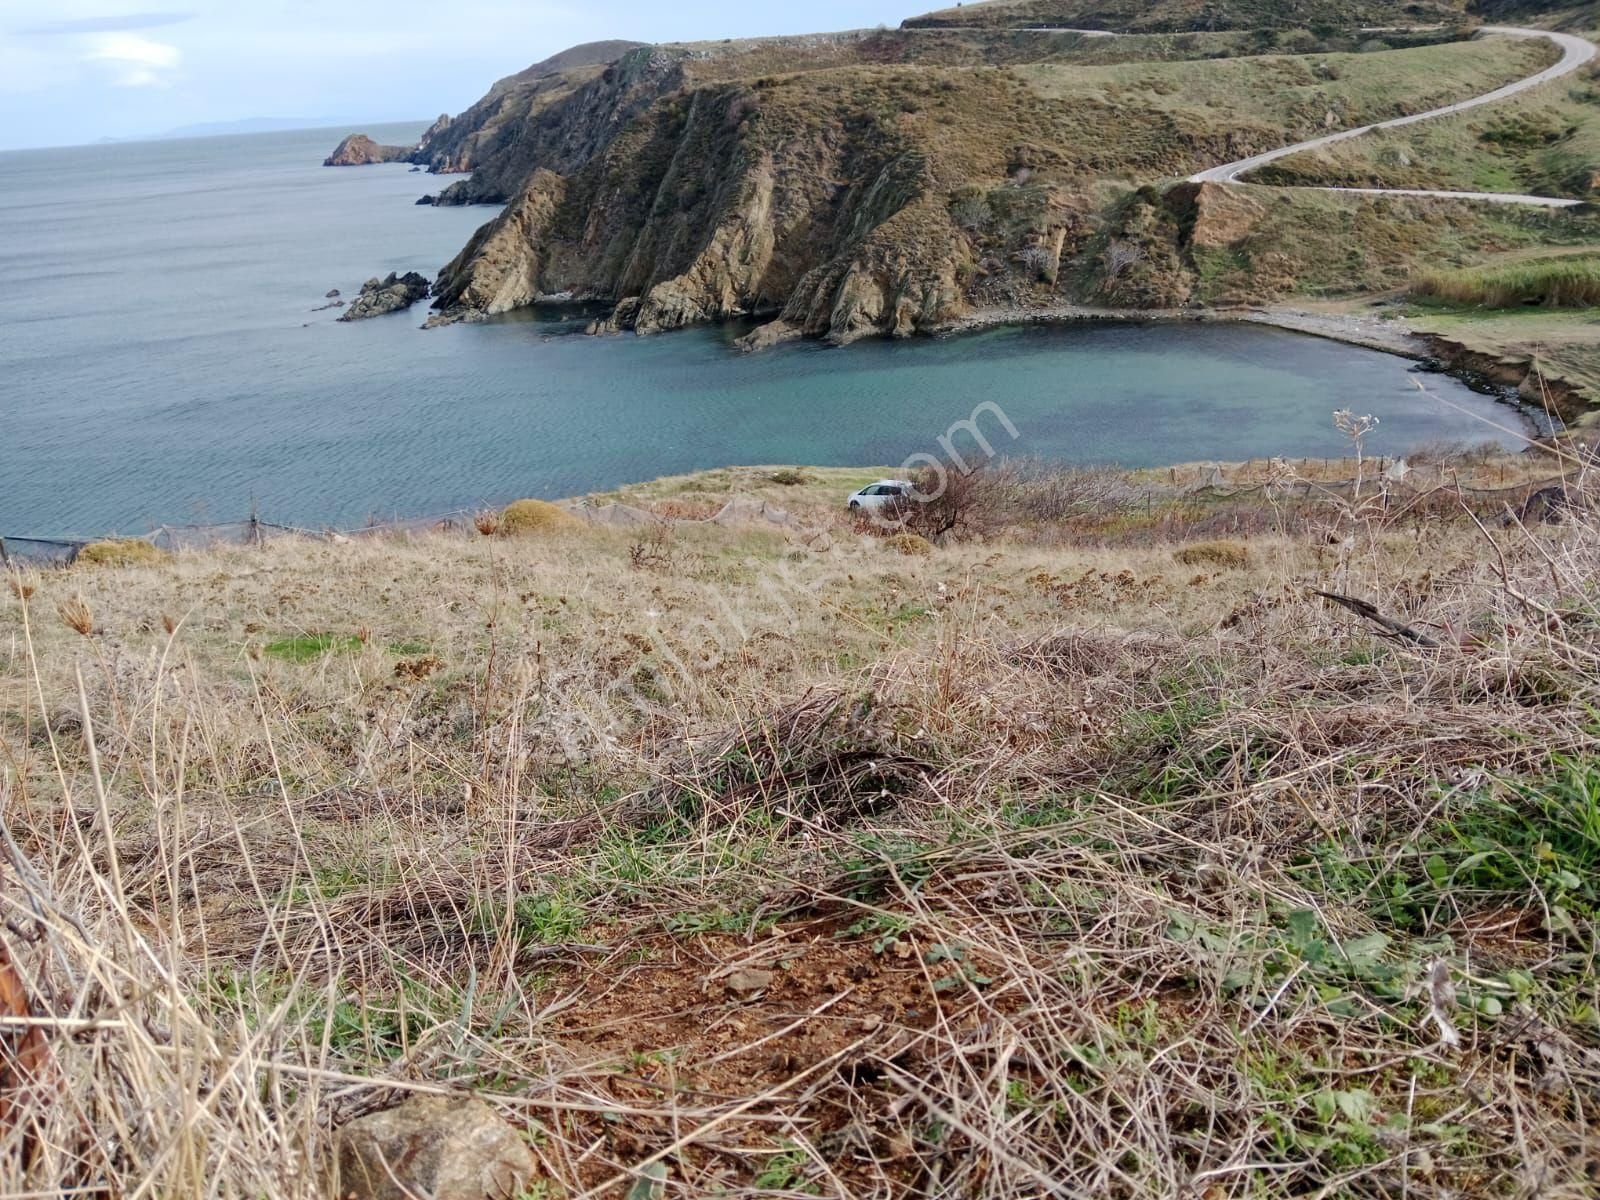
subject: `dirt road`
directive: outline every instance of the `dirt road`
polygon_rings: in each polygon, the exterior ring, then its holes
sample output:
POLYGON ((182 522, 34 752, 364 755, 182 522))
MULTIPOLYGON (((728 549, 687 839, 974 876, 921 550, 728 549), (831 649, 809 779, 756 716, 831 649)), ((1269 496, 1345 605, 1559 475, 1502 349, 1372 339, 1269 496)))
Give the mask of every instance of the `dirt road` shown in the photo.
MULTIPOLYGON (((1572 73, 1597 58, 1596 44, 1574 35, 1530 28, 1486 26, 1479 33, 1517 38, 1543 38, 1554 42, 1563 52, 1559 62, 1536 74, 1472 99, 1424 112, 1327 135, 1205 170, 1190 177, 1190 182, 1239 183, 1244 175, 1277 160, 1359 137, 1376 130, 1396 128, 1457 114, 1510 98, 1572 73)), ((1575 205, 1578 201, 1503 193, 1470 193, 1388 189, 1319 188, 1363 194, 1429 196, 1472 199, 1486 202, 1561 207, 1575 205)))

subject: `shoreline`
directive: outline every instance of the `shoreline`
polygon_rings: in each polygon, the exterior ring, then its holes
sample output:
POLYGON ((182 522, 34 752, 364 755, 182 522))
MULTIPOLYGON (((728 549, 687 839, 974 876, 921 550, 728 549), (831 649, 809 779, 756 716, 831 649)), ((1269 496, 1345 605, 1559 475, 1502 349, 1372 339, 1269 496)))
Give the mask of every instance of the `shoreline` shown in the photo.
POLYGON ((933 336, 946 336, 1012 325, 1092 323, 1099 322, 1142 324, 1259 324, 1421 361, 1435 357, 1426 335, 1417 333, 1404 324, 1404 318, 1364 318, 1355 314, 1323 312, 1280 306, 1246 309, 1112 309, 1073 304, 1063 304, 1037 308, 1001 307, 978 309, 934 327, 933 336))
MULTIPOLYGON (((1264 326, 1397 356, 1418 364, 1425 372, 1444 374, 1507 406, 1527 425, 1531 440, 1561 434, 1573 418, 1572 408, 1551 414, 1538 403, 1539 390, 1528 391, 1535 374, 1531 364, 1521 370, 1509 362, 1488 363, 1483 354, 1434 334, 1413 330, 1404 316, 1370 317, 1352 312, 1319 311, 1282 305, 1247 309, 1106 309, 1070 303, 1036 308, 998 307, 979 309, 933 328, 932 336, 952 336, 1008 326, 1109 323, 1146 324, 1231 324, 1264 326)), ((1542 385, 1579 408, 1587 407, 1572 386, 1559 378, 1543 377, 1542 385)))

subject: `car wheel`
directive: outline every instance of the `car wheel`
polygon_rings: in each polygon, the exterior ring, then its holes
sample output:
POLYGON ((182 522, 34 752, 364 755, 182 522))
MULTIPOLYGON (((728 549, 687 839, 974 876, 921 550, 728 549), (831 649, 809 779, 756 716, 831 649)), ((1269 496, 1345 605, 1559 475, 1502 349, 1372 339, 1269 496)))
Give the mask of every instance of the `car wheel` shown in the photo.
POLYGON ((849 503, 848 507, 850 512, 859 512, 861 507, 860 502, 852 500, 849 503))

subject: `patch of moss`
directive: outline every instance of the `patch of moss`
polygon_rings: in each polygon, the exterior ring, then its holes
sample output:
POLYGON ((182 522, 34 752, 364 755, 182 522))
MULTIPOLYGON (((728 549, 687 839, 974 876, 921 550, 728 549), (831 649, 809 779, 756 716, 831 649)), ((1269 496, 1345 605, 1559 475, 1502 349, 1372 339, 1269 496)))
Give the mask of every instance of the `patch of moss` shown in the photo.
POLYGON ((116 566, 149 565, 166 561, 171 557, 167 552, 142 539, 108 539, 89 544, 80 549, 74 563, 97 566, 116 566))

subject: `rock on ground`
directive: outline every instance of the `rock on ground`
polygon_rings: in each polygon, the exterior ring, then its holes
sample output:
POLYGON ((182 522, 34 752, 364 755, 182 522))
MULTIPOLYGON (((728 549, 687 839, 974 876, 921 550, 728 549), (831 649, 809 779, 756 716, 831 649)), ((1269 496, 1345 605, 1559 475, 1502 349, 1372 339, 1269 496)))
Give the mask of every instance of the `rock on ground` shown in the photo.
POLYGON ((429 295, 430 281, 417 272, 409 272, 402 276, 392 272, 384 279, 373 278, 364 283, 359 293, 339 320, 350 321, 381 315, 405 309, 429 295))
POLYGON ((344 1200, 410 1200, 425 1196, 433 1200, 513 1200, 530 1185, 537 1171, 533 1156, 516 1132, 489 1105, 471 1098, 417 1095, 394 1108, 351 1121, 337 1135, 337 1196, 344 1200))

